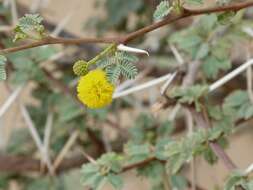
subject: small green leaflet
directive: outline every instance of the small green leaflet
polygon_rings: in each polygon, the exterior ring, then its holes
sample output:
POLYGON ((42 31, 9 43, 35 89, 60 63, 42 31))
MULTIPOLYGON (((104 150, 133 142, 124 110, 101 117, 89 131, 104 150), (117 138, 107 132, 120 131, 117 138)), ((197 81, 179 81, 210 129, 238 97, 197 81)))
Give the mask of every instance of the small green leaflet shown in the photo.
POLYGON ((130 63, 131 62, 123 61, 120 65, 119 63, 121 70, 121 72, 123 76, 129 79, 134 79, 135 77, 138 73, 138 71, 135 65, 130 63))
POLYGON ((202 43, 200 46, 195 58, 196 59, 198 60, 201 59, 205 58, 208 54, 209 52, 209 44, 207 43, 202 43))
POLYGON ((118 175, 113 174, 109 174, 107 178, 108 182, 114 187, 114 189, 118 190, 116 189, 122 189, 123 185, 123 181, 121 177, 118 175))
POLYGON ((121 72, 121 68, 119 64, 115 64, 117 65, 113 65, 106 68, 106 71, 108 79, 113 83, 116 83, 120 76, 121 72))
POLYGON ((173 175, 171 177, 171 181, 172 185, 175 189, 186 190, 187 188, 187 184, 188 186, 186 178, 183 176, 177 175, 173 175))
POLYGON ((252 103, 249 98, 248 94, 246 91, 238 90, 233 92, 228 96, 227 96, 223 105, 223 109, 225 114, 230 115, 234 115, 235 117, 235 119, 248 119, 253 116, 253 107, 252 103))
POLYGON ((0 81, 5 80, 6 80, 7 76, 6 78, 7 75, 6 74, 5 65, 7 61, 6 57, 2 55, 0 55, 0 81))
POLYGON ((124 148, 124 152, 125 152, 128 158, 128 160, 126 160, 130 163, 133 163, 142 161, 146 159, 150 156, 151 152, 150 149, 150 145, 146 143, 147 144, 136 145, 138 144, 128 143, 124 148))
POLYGON ((231 174, 230 174, 229 178, 227 180, 225 185, 224 190, 236 190, 238 186, 239 186, 243 187, 241 188, 247 190, 251 190, 252 184, 252 182, 247 179, 247 176, 246 176, 240 172, 236 171, 235 171, 231 174))
POLYGON ((106 58, 98 62, 98 67, 102 68, 100 69, 105 69, 108 78, 112 83, 116 83, 119 78, 121 75, 128 79, 134 79, 138 73, 138 69, 137 68, 133 63, 137 62, 138 60, 138 58, 130 54, 123 52, 116 52, 114 56, 112 57, 106 58))
POLYGON ((107 9, 108 17, 106 20, 107 21, 100 24, 111 26, 109 27, 120 25, 120 23, 122 23, 124 19, 128 17, 130 11, 131 12, 136 12, 141 9, 144 3, 143 1, 135 0, 109 0, 105 1, 105 8, 107 9))
POLYGON ((137 173, 138 171, 138 175, 147 177, 151 179, 152 180, 156 180, 161 179, 164 171, 164 167, 162 163, 158 161, 154 161, 149 164, 143 167, 139 168, 138 167, 137 173))
POLYGON ((190 104, 194 103, 198 111, 200 107, 199 103, 199 99, 208 93, 208 86, 204 85, 196 85, 186 88, 176 87, 170 91, 169 97, 176 99, 181 103, 185 103, 190 104))
POLYGON ((214 56, 209 56, 204 62, 203 66, 202 64, 202 69, 205 74, 208 78, 212 78, 213 79, 217 77, 219 72, 222 71, 226 71, 231 68, 231 63, 229 59, 219 59, 214 56))
POLYGON ((24 17, 20 18, 18 23, 14 30, 15 33, 14 42, 19 40, 29 38, 34 39, 38 39, 36 40, 43 38, 45 35, 45 29, 43 25, 40 23, 44 20, 43 19, 40 15, 36 14, 26 14, 24 17))
POLYGON ((162 19, 169 14, 172 9, 172 7, 170 7, 169 1, 165 0, 163 1, 161 1, 159 5, 157 7, 155 11, 153 16, 155 20, 159 20, 162 19))
POLYGON ((191 135, 183 138, 177 141, 169 139, 164 139, 159 141, 156 146, 155 149, 155 156, 159 159, 163 160, 167 160, 167 168, 170 170, 171 174, 175 174, 180 170, 184 163, 185 163, 190 160, 195 156, 202 154, 210 159, 214 162, 216 158, 216 156, 214 159, 212 152, 207 152, 211 150, 207 143, 209 141, 215 141, 219 142, 219 140, 223 138, 223 137, 226 133, 227 129, 226 128, 222 128, 219 126, 208 129, 209 130, 199 129, 196 131, 191 135))
POLYGON ((218 15, 218 21, 219 23, 224 25, 226 24, 230 24, 232 20, 236 14, 236 12, 234 11, 229 11, 222 13, 218 15))
POLYGON ((122 158, 116 154, 114 153, 107 153, 109 154, 105 154, 94 163, 90 163, 82 165, 81 176, 81 183, 84 185, 91 187, 95 190, 99 190, 108 182, 117 190, 122 188, 123 184, 123 180, 122 179, 118 174, 121 170, 121 164, 120 162, 122 158))
POLYGON ((222 6, 226 5, 230 3, 231 3, 232 0, 219 0, 215 3, 217 3, 217 5, 222 6))
MULTIPOLYGON (((196 52, 200 51, 199 49, 202 43, 203 43, 203 39, 197 34, 190 30, 184 31, 180 31, 171 35, 168 42, 174 44, 178 47, 178 49, 183 51, 190 55, 194 59, 196 59, 196 52)), ((200 52, 201 54, 197 56, 201 57, 203 55, 201 55, 202 53, 200 52)))

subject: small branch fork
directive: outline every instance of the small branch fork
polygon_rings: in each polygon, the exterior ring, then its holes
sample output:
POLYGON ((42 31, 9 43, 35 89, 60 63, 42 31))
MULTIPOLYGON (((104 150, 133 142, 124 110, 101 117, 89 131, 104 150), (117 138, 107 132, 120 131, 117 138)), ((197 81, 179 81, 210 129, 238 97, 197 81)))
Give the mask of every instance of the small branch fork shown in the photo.
POLYGON ((161 21, 151 24, 138 30, 123 36, 116 37, 100 38, 81 38, 71 39, 67 38, 53 37, 49 36, 39 41, 34 42, 10 48, 0 50, 0 54, 5 54, 19 51, 45 45, 54 44, 66 44, 64 45, 91 43, 109 43, 122 44, 126 44, 133 40, 142 36, 145 34, 155 30, 169 24, 177 21, 184 18, 198 15, 214 13, 229 11, 238 11, 245 8, 252 6, 253 6, 253 1, 247 1, 249 2, 236 3, 229 5, 225 6, 213 7, 209 8, 195 9, 191 10, 186 8, 182 8, 182 10, 181 14, 172 16, 173 15, 170 15, 161 21))

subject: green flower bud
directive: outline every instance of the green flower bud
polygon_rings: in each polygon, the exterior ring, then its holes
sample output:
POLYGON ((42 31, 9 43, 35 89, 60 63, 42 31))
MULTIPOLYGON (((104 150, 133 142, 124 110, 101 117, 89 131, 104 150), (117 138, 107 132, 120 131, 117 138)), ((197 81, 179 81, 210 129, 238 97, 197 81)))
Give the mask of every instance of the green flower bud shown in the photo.
POLYGON ((83 76, 87 74, 88 72, 88 62, 87 62, 83 60, 80 60, 76 62, 75 63, 73 67, 73 70, 76 75, 79 76, 83 76))

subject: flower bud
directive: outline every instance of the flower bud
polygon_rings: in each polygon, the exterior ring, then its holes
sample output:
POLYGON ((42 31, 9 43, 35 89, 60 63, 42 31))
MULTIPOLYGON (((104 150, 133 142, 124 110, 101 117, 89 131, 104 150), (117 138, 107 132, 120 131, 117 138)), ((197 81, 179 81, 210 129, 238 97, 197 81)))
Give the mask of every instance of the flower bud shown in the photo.
POLYGON ((73 70, 76 75, 79 76, 83 76, 87 74, 88 72, 88 64, 87 62, 83 60, 80 60, 76 62, 75 63, 73 67, 73 70))

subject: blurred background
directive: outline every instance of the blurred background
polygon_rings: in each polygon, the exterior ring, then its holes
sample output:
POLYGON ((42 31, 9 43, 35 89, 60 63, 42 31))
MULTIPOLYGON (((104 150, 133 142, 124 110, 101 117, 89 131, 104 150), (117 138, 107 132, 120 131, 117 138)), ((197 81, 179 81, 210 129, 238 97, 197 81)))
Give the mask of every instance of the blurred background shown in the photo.
MULTIPOLYGON (((160 0, 70 0, 17 0, 16 3, 19 17, 28 12, 37 12, 43 16, 48 31, 60 36, 69 37, 78 37, 107 36, 126 33, 137 29, 152 22, 152 14, 160 0)), ((21 113, 19 106, 20 103, 36 106, 41 104, 33 94, 37 86, 34 82, 29 82, 18 93, 18 97, 5 113, 0 118, 0 166, 4 167, 6 159, 16 159, 13 157, 4 157, 4 155, 22 155, 27 157, 32 151, 33 158, 39 158, 32 141, 31 137, 27 132, 27 125, 21 113)), ((166 57, 171 52, 166 44, 166 36, 173 32, 189 26, 194 20, 190 18, 178 22, 170 26, 162 28, 149 34, 135 44, 139 47, 148 49, 151 55, 149 58, 141 57, 140 62, 138 66, 141 72, 148 73, 136 83, 140 83, 149 79, 157 77, 169 71, 166 63, 173 64, 172 56, 166 57)), ((115 126, 119 125, 123 129, 131 127, 134 119, 143 113, 152 112, 151 108, 154 103, 160 100, 158 86, 140 93, 134 94, 134 98, 130 98, 126 100, 132 107, 127 107, 119 113, 110 112, 107 116, 109 119, 107 123, 99 124, 93 121, 87 121, 89 125, 102 130, 103 135, 111 142, 109 149, 117 146, 118 131, 111 127, 103 127, 103 125, 115 126)), ((252 123, 247 123, 229 138, 230 143, 226 151, 236 164, 242 169, 246 168, 252 161, 253 157, 253 151, 251 145, 253 142, 252 123)), ((227 175, 227 171, 221 163, 210 166, 206 161, 201 158, 197 158, 197 184, 206 189, 213 189, 220 186, 225 180, 227 175)), ((93 56, 100 50, 101 46, 95 45, 84 45, 79 47, 73 46, 63 48, 59 45, 57 48, 62 50, 63 55, 58 57, 56 61, 51 60, 47 63, 55 62, 60 65, 61 69, 67 69, 71 68, 71 63, 81 58, 89 59, 93 56)), ((39 174, 33 173, 25 172, 24 177, 20 177, 14 173, 10 175, 6 172, 1 172, 0 183, 0 189, 7 190, 38 189, 46 183, 48 179, 38 180, 27 179, 27 176, 35 176, 39 174)), ((61 173, 59 178, 64 184, 64 189, 85 189, 79 184, 80 172, 80 164, 76 164, 79 165, 61 173)), ((58 138, 58 142, 52 142, 55 152, 60 152, 66 142, 73 132, 76 125, 70 122, 70 129, 65 127, 62 129, 57 128, 61 124, 56 124, 52 133, 58 138)), ((136 177, 136 172, 128 172, 123 175, 125 179, 124 189, 138 189, 140 190, 149 189, 150 185, 148 181, 141 177, 136 177)), ((4 105, 12 93, 7 85, 0 82, 0 106, 4 105)), ((79 146, 86 143, 84 139, 90 138, 85 134, 80 136, 78 140, 79 146)), ((71 157, 78 152, 73 145, 66 157, 71 157)), ((190 179, 190 167, 184 167, 183 174, 190 179)), ((104 117, 103 111, 89 114, 98 117, 104 117)), ((240 52, 240 47, 234 51, 241 56, 234 58, 239 61, 243 56, 240 52)), ((163 119, 168 114, 170 109, 161 114, 163 119)), ((59 108, 71 113, 71 104, 69 108, 59 108)), ((52 71, 57 67, 48 65, 48 70, 52 71)), ((46 115, 42 119, 41 123, 45 123, 47 119, 46 115)), ((113 109, 117 111, 117 106, 122 105, 116 103, 113 109)), ((55 76, 62 76, 59 72, 55 76)), ((108 185, 105 189, 112 189, 108 185)), ((41 125, 38 121, 36 126, 41 125)), ((182 136, 181 132, 178 136, 182 136)))

